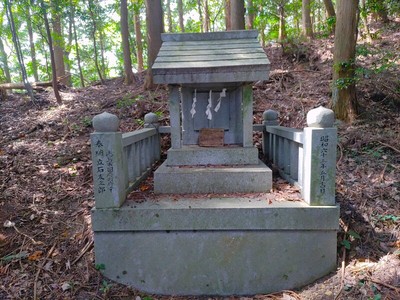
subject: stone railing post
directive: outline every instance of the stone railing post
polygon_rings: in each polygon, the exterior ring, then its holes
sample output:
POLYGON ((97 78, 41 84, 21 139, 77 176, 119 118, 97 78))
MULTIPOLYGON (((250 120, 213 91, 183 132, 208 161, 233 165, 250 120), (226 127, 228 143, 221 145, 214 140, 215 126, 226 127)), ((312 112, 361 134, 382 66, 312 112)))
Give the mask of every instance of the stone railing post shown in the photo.
POLYGON ((91 147, 93 170, 95 204, 96 208, 105 208, 120 207, 123 203, 126 197, 126 190, 128 183, 127 167, 123 160, 123 156, 122 133, 118 131, 120 121, 117 116, 105 112, 94 117, 92 122, 95 132, 91 134, 91 147))
POLYGON ((308 127, 304 128, 304 138, 303 145, 304 149, 303 164, 303 187, 302 191, 304 200, 310 205, 321 206, 331 206, 335 205, 335 187, 336 165, 337 129, 333 127, 335 118, 332 110, 323 107, 319 107, 309 111, 307 115, 307 123, 308 127))
POLYGON ((154 113, 147 113, 144 117, 144 127, 147 128, 154 128, 158 129, 159 125, 159 120, 158 116, 154 113))
MULTIPOLYGON (((147 113, 144 117, 144 127, 147 128, 154 128, 158 131, 159 126, 160 128, 159 117, 154 113, 147 113)), ((161 146, 160 137, 158 133, 157 136, 152 139, 151 150, 152 148, 152 159, 159 160, 161 156, 161 146)))
POLYGON ((279 126, 279 114, 277 111, 269 109, 269 110, 264 111, 263 116, 263 126, 262 147, 263 155, 269 159, 272 159, 271 155, 272 155, 270 146, 271 142, 269 139, 270 135, 266 132, 266 126, 279 126))

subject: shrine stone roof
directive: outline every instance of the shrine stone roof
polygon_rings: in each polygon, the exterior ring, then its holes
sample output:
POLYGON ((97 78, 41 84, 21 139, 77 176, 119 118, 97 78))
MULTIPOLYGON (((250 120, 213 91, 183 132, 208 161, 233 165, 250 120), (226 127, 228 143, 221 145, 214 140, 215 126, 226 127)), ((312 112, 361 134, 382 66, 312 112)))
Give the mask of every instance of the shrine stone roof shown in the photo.
POLYGON ((270 63, 263 49, 257 39, 258 33, 256 30, 242 30, 236 31, 198 33, 162 34, 162 39, 163 43, 156 59, 152 67, 154 83, 161 84, 188 84, 238 82, 250 82, 268 79, 270 63))

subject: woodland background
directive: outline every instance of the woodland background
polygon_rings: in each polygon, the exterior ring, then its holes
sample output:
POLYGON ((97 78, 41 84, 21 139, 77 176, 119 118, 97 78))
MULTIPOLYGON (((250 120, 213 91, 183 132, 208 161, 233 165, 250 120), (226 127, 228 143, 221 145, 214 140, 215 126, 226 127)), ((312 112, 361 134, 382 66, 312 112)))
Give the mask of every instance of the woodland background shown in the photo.
MULTIPOLYGON (((253 299, 398 299, 400 295, 400 66, 400 2, 396 0, 229 0, 192 0, 102 1, 94 0, 16 1, 2 0, 0 7, 0 299, 178 299, 186 297, 164 297, 146 294, 114 283, 104 278, 94 264, 93 241, 89 210, 94 206, 89 137, 93 115, 106 111, 116 114, 121 120, 121 131, 130 131, 143 126, 143 115, 149 112, 157 112, 164 124, 168 124, 167 88, 152 84, 150 68, 161 44, 160 32, 201 32, 257 28, 262 45, 272 64, 269 81, 254 83, 254 121, 261 124, 264 109, 279 110, 281 125, 299 128, 305 127, 306 112, 319 105, 332 107, 338 119, 339 138, 337 168, 337 200, 341 207, 340 231, 338 235, 338 268, 336 272, 299 291, 284 291, 271 295, 256 295, 253 299)), ((276 176, 273 189, 278 197, 291 197, 298 193, 276 176)), ((152 190, 151 178, 129 196, 143 201, 152 190)), ((169 148, 169 138, 165 135, 162 140, 164 152, 169 148)), ((254 142, 259 147, 261 138, 255 134, 254 142)))

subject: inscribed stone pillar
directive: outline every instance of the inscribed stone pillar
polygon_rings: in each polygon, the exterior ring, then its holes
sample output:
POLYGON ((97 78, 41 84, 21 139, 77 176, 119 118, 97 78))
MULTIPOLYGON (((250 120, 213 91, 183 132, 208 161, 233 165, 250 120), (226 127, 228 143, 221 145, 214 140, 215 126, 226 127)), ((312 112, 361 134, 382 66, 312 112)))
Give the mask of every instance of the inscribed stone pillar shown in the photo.
POLYGON ((303 187, 303 196, 305 201, 311 205, 324 205, 331 206, 335 205, 335 186, 336 164, 337 129, 333 128, 334 116, 333 111, 322 107, 320 107, 310 111, 307 116, 307 123, 309 127, 304 128, 304 143, 303 187))
POLYGON ((93 125, 95 132, 91 134, 91 142, 92 162, 94 186, 95 204, 96 208, 101 208, 120 207, 124 202, 126 195, 126 190, 128 183, 127 167, 123 162, 123 156, 122 133, 118 132, 119 120, 116 116, 108 113, 103 113, 93 118, 93 125))

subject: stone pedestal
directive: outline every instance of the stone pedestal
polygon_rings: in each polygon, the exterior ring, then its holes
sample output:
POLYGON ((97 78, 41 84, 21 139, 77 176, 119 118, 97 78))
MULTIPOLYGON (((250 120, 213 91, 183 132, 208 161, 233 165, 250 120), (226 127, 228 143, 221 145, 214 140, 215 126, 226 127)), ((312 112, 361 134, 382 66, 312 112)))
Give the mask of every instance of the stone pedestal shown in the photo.
POLYGON ((230 198, 178 199, 165 197, 156 202, 148 201, 141 203, 126 203, 118 210, 94 209, 92 213, 96 256, 96 264, 102 264, 106 267, 103 272, 107 277, 149 293, 172 295, 242 295, 263 294, 300 287, 321 277, 336 269, 336 232, 338 228, 339 208, 335 206, 309 206, 304 202, 282 201, 270 203, 267 199, 253 198, 230 198))

